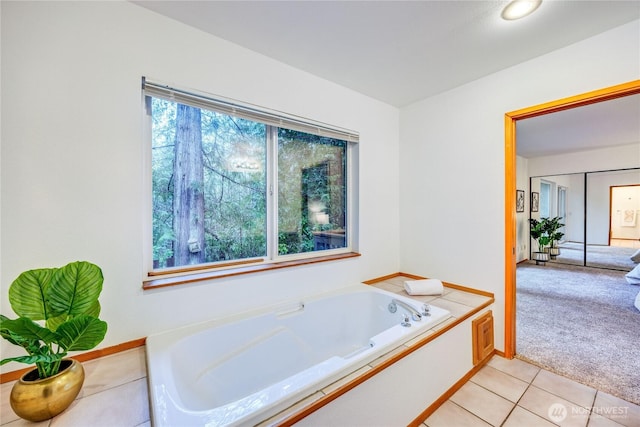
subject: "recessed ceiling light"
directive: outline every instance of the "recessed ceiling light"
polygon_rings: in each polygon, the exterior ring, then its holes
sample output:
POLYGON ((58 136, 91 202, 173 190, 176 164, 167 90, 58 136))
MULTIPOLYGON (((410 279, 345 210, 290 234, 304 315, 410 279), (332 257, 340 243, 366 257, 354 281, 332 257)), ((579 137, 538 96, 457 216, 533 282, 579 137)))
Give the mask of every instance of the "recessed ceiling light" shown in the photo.
POLYGON ((501 17, 506 20, 516 20, 524 17, 530 14, 536 10, 541 4, 542 0, 513 0, 502 10, 501 17))

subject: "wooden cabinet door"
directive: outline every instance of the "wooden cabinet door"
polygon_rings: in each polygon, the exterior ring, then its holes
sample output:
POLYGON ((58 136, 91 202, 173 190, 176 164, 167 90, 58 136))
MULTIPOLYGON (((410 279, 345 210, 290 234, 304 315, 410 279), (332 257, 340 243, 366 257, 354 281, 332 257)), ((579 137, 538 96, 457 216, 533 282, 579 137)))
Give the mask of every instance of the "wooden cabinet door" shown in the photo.
POLYGON ((492 311, 488 311, 476 319, 472 321, 473 357, 473 365, 476 365, 494 352, 494 344, 493 321, 492 311))

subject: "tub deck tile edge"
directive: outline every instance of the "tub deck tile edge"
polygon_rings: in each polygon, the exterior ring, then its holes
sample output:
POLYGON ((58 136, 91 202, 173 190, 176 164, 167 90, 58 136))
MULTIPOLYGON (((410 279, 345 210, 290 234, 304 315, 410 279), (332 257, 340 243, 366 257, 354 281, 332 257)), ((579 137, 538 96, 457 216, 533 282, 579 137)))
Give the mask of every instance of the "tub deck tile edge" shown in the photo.
MULTIPOLYGON (((372 377, 383 370, 412 353, 481 311, 490 306, 495 302, 493 294, 487 292, 453 284, 444 283, 445 287, 486 297, 484 302, 475 307, 471 307, 464 313, 457 316, 453 316, 436 325, 431 329, 395 348, 368 364, 371 368, 354 377, 349 381, 327 393, 322 393, 322 396, 309 402, 305 405, 298 406, 294 409, 290 407, 273 417, 276 421, 266 424, 279 427, 291 426, 372 377)), ((385 280, 402 276, 412 279, 418 279, 424 277, 398 273, 393 275, 387 276, 382 280, 376 280, 362 283, 385 289, 385 280)), ((404 289, 400 287, 399 293, 411 298, 404 289)), ((344 378, 335 382, 331 386, 344 380, 344 378)), ((437 301, 434 301, 434 305, 438 306, 437 301)), ((353 373, 346 375, 351 377, 353 373)))

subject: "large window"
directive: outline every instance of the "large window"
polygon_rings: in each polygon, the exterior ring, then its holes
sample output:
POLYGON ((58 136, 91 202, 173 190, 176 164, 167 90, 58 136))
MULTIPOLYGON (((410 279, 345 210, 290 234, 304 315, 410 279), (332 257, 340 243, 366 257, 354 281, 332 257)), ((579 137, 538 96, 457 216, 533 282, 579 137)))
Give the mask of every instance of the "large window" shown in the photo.
POLYGON ((350 232, 350 169, 352 144, 357 141, 357 134, 217 98, 212 98, 143 81, 150 153, 150 221, 148 269, 156 274, 246 263, 270 263, 276 261, 352 251, 352 236, 350 232))

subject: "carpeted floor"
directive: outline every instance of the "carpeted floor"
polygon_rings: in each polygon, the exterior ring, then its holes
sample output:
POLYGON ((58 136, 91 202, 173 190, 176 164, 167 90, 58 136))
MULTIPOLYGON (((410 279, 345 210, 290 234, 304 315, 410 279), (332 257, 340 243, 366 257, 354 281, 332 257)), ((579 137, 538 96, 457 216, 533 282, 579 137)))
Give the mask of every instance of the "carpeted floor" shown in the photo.
POLYGON ((636 404, 640 404, 640 312, 634 306, 634 300, 640 290, 640 286, 629 285, 624 278, 625 272, 551 263, 539 267, 532 262, 518 264, 516 280, 517 307, 516 312, 516 352, 518 357, 592 387, 636 404))
MULTIPOLYGON (((634 248, 614 246, 592 245, 587 245, 587 265, 593 267, 616 269, 627 271, 627 273, 637 265, 629 258, 638 250, 634 248)), ((584 266, 584 243, 564 242, 560 244, 560 255, 552 263, 556 262, 584 266)))

